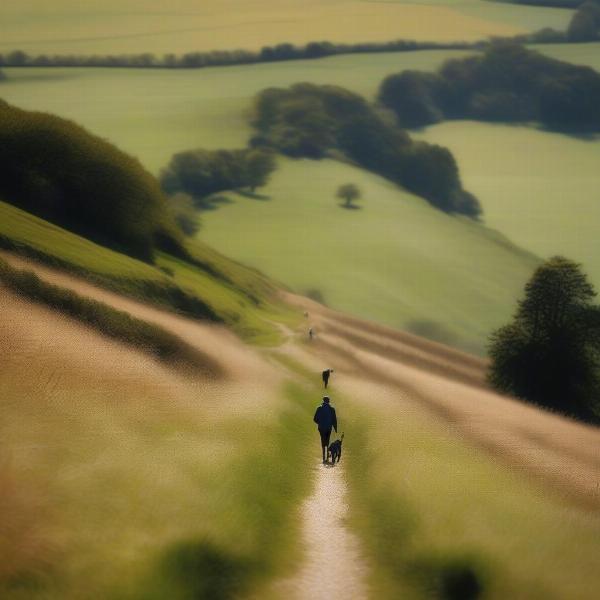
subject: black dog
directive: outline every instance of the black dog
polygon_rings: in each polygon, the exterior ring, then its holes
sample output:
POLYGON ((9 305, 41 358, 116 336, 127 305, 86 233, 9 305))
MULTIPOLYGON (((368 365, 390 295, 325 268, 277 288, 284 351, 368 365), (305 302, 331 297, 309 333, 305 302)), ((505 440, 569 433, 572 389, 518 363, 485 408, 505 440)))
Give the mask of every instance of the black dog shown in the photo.
POLYGON ((344 437, 344 433, 342 433, 341 438, 336 440, 329 445, 328 449, 331 459, 332 464, 339 461, 341 457, 342 449, 342 442, 344 437))

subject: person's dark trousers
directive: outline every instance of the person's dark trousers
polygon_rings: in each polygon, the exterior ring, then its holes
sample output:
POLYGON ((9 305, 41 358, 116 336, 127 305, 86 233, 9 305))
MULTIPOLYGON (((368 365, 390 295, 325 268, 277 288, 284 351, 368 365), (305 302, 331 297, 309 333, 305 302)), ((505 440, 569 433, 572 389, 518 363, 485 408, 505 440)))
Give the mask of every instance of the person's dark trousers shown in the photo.
POLYGON ((324 374, 326 375, 323 375, 324 388, 327 388, 328 386, 329 374, 324 374))
POLYGON ((320 429, 319 427, 319 432, 321 440, 321 444, 324 463, 328 458, 328 449, 330 441, 331 432, 331 428, 327 429, 320 429))

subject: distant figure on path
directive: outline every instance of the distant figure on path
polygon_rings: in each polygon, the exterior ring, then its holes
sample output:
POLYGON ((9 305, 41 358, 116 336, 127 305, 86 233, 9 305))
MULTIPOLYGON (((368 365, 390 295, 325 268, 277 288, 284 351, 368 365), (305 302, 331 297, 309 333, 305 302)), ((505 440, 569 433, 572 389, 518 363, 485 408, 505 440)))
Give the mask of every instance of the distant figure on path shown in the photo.
POLYGON ((328 384, 330 376, 334 371, 333 369, 327 369, 322 372, 322 378, 324 385, 325 390, 328 386, 328 384))
POLYGON ((337 422, 336 411, 330 404, 330 399, 328 396, 324 396, 322 405, 317 408, 313 420, 318 425, 318 429, 320 436, 320 441, 322 449, 323 463, 324 465, 326 463, 329 457, 329 444, 332 427, 337 432, 337 422))
POLYGON ((314 336, 314 331, 312 327, 310 327, 308 331, 309 339, 312 340, 314 336))

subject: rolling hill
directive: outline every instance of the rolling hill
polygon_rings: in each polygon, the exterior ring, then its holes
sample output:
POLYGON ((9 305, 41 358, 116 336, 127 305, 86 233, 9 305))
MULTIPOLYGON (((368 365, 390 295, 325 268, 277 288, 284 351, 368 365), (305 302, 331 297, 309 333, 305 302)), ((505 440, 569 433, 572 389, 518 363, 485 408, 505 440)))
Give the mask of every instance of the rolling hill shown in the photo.
POLYGON ((445 40, 476 40, 495 35, 511 35, 547 26, 564 29, 573 11, 490 3, 480 0, 457 3, 450 0, 401 0, 384 2, 352 0, 285 0, 248 3, 243 0, 212 0, 199 3, 192 0, 177 0, 166 5, 158 0, 129 0, 122 2, 111 0, 93 5, 67 0, 49 4, 44 0, 25 0, 17 5, 6 3, 0 8, 0 52, 21 49, 32 53, 61 54, 115 54, 149 52, 159 54, 239 48, 256 49, 266 45, 288 42, 298 44, 321 40, 336 42, 388 41, 394 39, 445 40))

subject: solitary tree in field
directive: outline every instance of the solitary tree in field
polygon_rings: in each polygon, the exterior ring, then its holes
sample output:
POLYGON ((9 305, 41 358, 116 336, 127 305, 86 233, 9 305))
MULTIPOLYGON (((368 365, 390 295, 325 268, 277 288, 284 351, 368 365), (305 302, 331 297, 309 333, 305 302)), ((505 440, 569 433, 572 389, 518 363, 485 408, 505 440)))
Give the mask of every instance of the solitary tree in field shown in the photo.
POLYGON ((336 197, 344 200, 343 208, 353 208, 354 206, 353 202, 358 199, 362 197, 361 191, 356 185, 351 183, 347 183, 340 186, 337 191, 336 197))
POLYGON ((491 365, 488 379, 499 390, 563 412, 585 418, 600 416, 600 307, 591 303, 596 293, 578 264, 562 257, 553 257, 537 269, 525 288, 525 296, 519 303, 513 322, 492 333, 490 348, 491 365))

